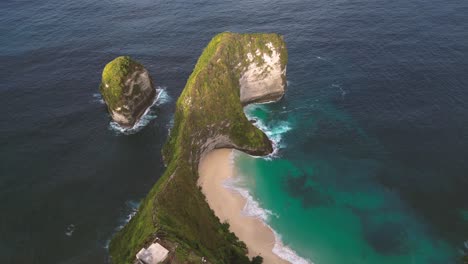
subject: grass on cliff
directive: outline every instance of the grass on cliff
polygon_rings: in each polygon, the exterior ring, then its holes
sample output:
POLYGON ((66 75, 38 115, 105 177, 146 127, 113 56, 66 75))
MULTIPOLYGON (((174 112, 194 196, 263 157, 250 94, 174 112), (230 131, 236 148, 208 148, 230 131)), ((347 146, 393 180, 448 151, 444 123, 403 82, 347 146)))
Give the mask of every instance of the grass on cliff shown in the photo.
POLYGON ((144 67, 137 62, 133 60, 128 56, 121 56, 116 58, 107 64, 104 68, 102 75, 102 79, 100 87, 100 91, 109 107, 109 108, 114 109, 118 106, 121 100, 124 87, 123 83, 129 74, 137 67, 144 67))
MULTIPOLYGON (((138 212, 126 226, 113 237, 110 246, 110 253, 113 263, 132 263, 135 255, 142 247, 148 245, 156 236, 177 245, 175 263, 195 263, 192 256, 205 257, 210 263, 252 263, 246 256, 247 250, 245 244, 230 232, 227 224, 222 224, 209 207, 204 196, 197 185, 198 173, 198 163, 208 139, 224 136, 230 139, 232 147, 256 154, 266 154, 271 151, 271 145, 265 134, 250 123, 245 116, 240 100, 239 79, 242 67, 246 65, 245 55, 258 49, 263 50, 266 43, 271 42, 277 47, 285 48, 282 38, 276 34, 244 34, 222 33, 213 38, 200 57, 177 102, 174 124, 168 140, 163 149, 163 157, 168 166, 165 172, 142 202, 138 212)), ((259 257, 254 262, 259 263, 259 257)))

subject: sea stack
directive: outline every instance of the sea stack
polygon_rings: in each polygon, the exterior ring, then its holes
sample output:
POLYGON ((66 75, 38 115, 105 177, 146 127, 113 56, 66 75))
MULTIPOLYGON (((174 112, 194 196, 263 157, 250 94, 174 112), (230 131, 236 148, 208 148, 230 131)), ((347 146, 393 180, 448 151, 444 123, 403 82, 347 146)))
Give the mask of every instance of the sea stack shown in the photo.
POLYGON ((146 69, 139 63, 126 56, 122 56, 114 59, 105 66, 103 71, 101 84, 99 89, 108 108, 108 111, 114 121, 124 127, 132 127, 144 113, 152 104, 156 95, 152 79, 146 69))

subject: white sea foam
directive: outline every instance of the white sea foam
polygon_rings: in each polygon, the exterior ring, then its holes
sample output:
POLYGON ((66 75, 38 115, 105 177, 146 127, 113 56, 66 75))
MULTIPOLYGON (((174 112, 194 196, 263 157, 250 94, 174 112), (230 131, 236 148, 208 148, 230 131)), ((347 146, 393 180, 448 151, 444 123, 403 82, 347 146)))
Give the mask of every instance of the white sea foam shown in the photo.
POLYGON ((146 110, 139 120, 135 123, 133 127, 129 128, 122 127, 117 123, 111 120, 109 124, 109 129, 113 130, 119 134, 127 135, 134 134, 140 131, 154 119, 157 118, 155 107, 161 105, 170 101, 171 99, 166 90, 166 87, 157 87, 156 92, 157 94, 151 106, 146 109, 146 110))
MULTIPOLYGON (((129 200, 125 203, 124 216, 120 217, 118 222, 118 226, 115 228, 115 232, 117 232, 121 230, 137 213, 138 212, 139 204, 138 202, 129 200)), ((103 247, 108 250, 111 239, 109 238, 105 243, 103 247)))
POLYGON ((327 62, 331 62, 332 61, 328 58, 325 58, 320 56, 316 56, 317 59, 323 61, 327 62))
POLYGON ((134 201, 127 201, 125 204, 125 216, 119 221, 119 225, 116 229, 116 231, 119 231, 120 230, 137 214, 139 206, 139 203, 134 201))
POLYGON ((343 99, 348 92, 342 88, 343 87, 339 84, 332 84, 331 87, 339 90, 341 94, 341 95, 343 99))
POLYGON ((122 225, 122 227, 129 222, 130 222, 131 219, 135 216, 138 211, 138 203, 135 203, 135 206, 130 207, 131 209, 131 210, 126 217, 124 221, 125 222, 124 225, 122 225))
POLYGON ((71 225, 67 226, 65 233, 65 235, 69 236, 70 237, 72 236, 75 230, 75 225, 73 224, 69 224, 71 225))
POLYGON ((222 186, 230 190, 238 193, 246 199, 246 203, 241 213, 246 216, 257 218, 265 222, 269 219, 270 216, 275 215, 271 211, 261 208, 259 204, 253 197, 248 190, 243 188, 239 186, 241 181, 240 177, 232 177, 225 180, 222 186))
POLYGON ((109 247, 111 239, 110 239, 106 240, 106 241, 103 247, 105 249, 109 249, 109 247))
POLYGON ((99 93, 93 93, 92 98, 93 96, 92 102, 101 104, 105 104, 104 100, 103 99, 101 94, 99 93))
POLYGON ((293 250, 287 246, 283 244, 280 235, 273 230, 275 237, 275 244, 273 249, 273 253, 277 255, 281 258, 290 262, 290 263, 297 264, 313 264, 310 260, 302 258, 293 250))
POLYGON ((244 111, 248 119, 253 119, 257 121, 253 124, 265 133, 272 142, 274 150, 271 154, 266 157, 261 158, 270 159, 278 154, 278 150, 287 146, 282 140, 283 135, 292 129, 291 124, 287 121, 266 121, 261 119, 254 115, 255 110, 259 108, 264 108, 265 106, 257 104, 252 104, 254 105, 249 105, 244 108, 244 111))
MULTIPOLYGON (((264 225, 268 227, 274 234, 275 238, 275 244, 273 248, 272 252, 281 258, 294 264, 312 264, 312 262, 301 257, 297 255, 297 253, 286 245, 284 245, 279 234, 268 225, 268 221, 272 216, 278 218, 280 216, 269 210, 262 208, 259 203, 250 193, 247 189, 243 187, 245 184, 242 179, 242 177, 232 177, 223 182, 223 186, 225 188, 238 193, 246 199, 246 203, 241 213, 246 216, 254 217, 262 221, 264 225)), ((234 159, 236 154, 230 155, 234 159)))
MULTIPOLYGON (((269 210, 262 208, 259 203, 244 186, 246 185, 242 182, 242 177, 231 177, 222 184, 226 188, 239 193, 246 199, 246 204, 243 209, 242 214, 260 219, 264 224, 266 226, 271 229, 275 236, 275 244, 273 250, 272 250, 274 254, 287 261, 294 264, 312 264, 312 261, 300 257, 294 250, 283 244, 280 235, 268 225, 268 221, 271 216, 278 217, 280 216, 269 210)), ((272 141, 274 149, 273 153, 266 157, 258 157, 261 158, 270 160, 277 155, 279 149, 286 147, 286 145, 282 139, 283 135, 292 129, 292 127, 290 123, 286 121, 265 121, 254 115, 256 109, 266 107, 258 104, 253 105, 249 105, 244 108, 244 111, 248 119, 253 119, 257 121, 253 124, 258 128, 261 129, 269 138, 272 141)), ((234 159, 237 154, 234 150, 232 157, 234 159)), ((288 111, 283 106, 283 112, 288 111)))
POLYGON ((167 125, 167 127, 166 125, 168 131, 168 135, 172 134, 171 133, 171 131, 174 125, 174 114, 173 114, 170 119, 170 120, 167 125))

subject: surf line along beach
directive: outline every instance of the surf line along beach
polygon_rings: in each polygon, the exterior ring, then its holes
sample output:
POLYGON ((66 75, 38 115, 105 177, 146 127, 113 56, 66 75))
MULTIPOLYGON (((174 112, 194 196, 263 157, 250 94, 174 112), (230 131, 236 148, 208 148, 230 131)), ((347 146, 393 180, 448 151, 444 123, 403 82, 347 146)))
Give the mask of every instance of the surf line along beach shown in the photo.
POLYGON ((221 222, 228 222, 230 225, 230 231, 234 232, 239 239, 246 243, 249 257, 262 256, 265 263, 280 264, 289 263, 272 252, 276 241, 273 231, 260 220, 254 217, 243 215, 242 211, 247 201, 243 196, 236 192, 223 187, 223 183, 230 178, 235 176, 235 168, 232 162, 233 149, 215 149, 209 153, 200 161, 198 185, 201 186, 203 192, 209 205, 221 222))

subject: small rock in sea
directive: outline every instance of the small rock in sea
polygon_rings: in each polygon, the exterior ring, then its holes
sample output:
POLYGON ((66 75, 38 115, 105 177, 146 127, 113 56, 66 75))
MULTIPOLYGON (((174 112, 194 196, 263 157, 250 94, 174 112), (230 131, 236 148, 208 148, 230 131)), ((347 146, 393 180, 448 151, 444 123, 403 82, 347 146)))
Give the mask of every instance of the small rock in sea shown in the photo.
POLYGON ((144 113, 147 108, 151 106, 156 94, 154 87, 153 81, 147 70, 139 63, 126 56, 121 56, 108 63, 103 70, 101 84, 99 89, 106 104, 109 112, 113 120, 123 127, 132 127, 144 113))

